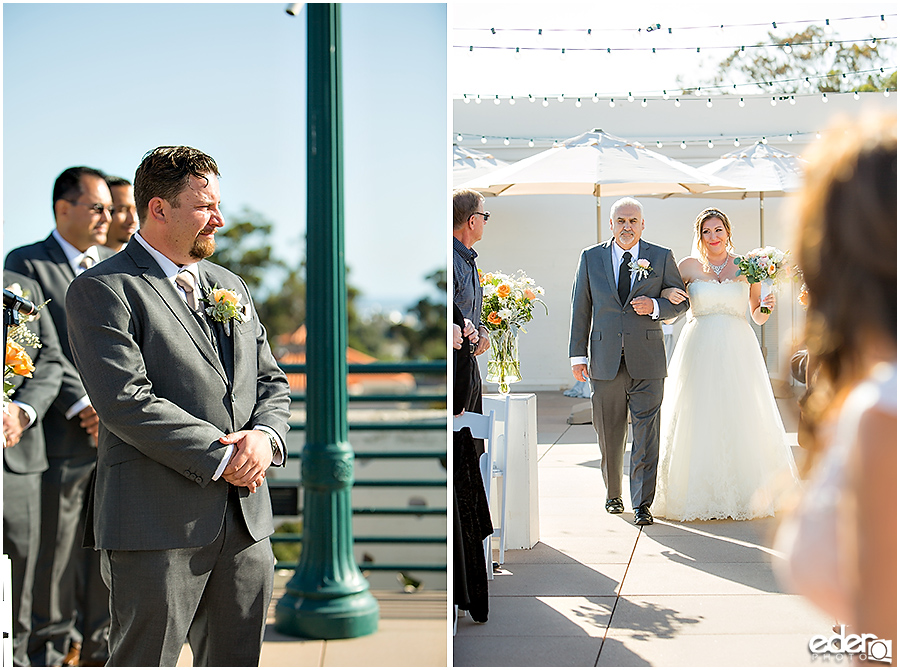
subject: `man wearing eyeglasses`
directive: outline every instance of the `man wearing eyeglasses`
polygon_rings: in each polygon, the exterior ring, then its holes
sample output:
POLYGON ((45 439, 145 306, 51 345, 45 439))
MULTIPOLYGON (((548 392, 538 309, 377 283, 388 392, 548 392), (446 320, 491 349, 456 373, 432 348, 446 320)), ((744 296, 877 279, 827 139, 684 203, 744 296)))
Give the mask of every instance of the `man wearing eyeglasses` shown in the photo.
POLYGON ((110 190, 113 202, 113 209, 105 246, 116 252, 121 251, 127 244, 138 228, 138 220, 134 196, 134 191, 131 182, 124 178, 113 176, 107 176, 106 180, 110 190))
POLYGON ((107 641, 109 622, 108 591, 100 576, 99 554, 82 548, 81 509, 95 464, 99 421, 75 368, 68 336, 65 299, 70 282, 85 269, 113 255, 103 244, 106 240, 113 208, 111 194, 102 171, 83 166, 69 168, 61 173, 54 184, 52 199, 56 227, 45 240, 14 249, 6 257, 5 268, 36 280, 49 302, 46 308, 52 317, 65 358, 60 392, 43 420, 49 469, 43 473, 41 487, 41 537, 33 594, 33 625, 29 645, 31 664, 35 666, 60 666, 79 634, 75 630, 75 610, 85 622, 80 654, 82 665, 103 665, 108 657, 107 641), (83 591, 82 603, 78 606, 76 592, 83 591))
MULTIPOLYGON (((473 354, 479 355, 487 351, 490 345, 487 328, 481 323, 482 299, 482 289, 475 259, 478 255, 471 247, 482 239, 485 226, 491 214, 484 209, 484 198, 479 192, 468 189, 456 189, 453 194, 454 219, 453 242, 454 255, 453 268, 454 302, 459 308, 464 318, 469 320, 478 331, 469 336, 473 354)), ((473 390, 470 402, 465 410, 481 413, 481 379, 477 366, 473 366, 473 375, 472 380, 473 390)))

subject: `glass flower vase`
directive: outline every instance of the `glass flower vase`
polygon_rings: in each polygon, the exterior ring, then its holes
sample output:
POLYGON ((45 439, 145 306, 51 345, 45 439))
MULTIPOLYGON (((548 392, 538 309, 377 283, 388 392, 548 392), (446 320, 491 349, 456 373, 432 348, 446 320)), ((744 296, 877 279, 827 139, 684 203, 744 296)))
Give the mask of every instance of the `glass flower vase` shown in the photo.
POLYGON ((499 383, 499 393, 505 395, 509 393, 509 384, 520 381, 521 377, 518 357, 517 334, 509 329, 489 330, 489 336, 491 347, 491 356, 487 368, 487 382, 499 383))

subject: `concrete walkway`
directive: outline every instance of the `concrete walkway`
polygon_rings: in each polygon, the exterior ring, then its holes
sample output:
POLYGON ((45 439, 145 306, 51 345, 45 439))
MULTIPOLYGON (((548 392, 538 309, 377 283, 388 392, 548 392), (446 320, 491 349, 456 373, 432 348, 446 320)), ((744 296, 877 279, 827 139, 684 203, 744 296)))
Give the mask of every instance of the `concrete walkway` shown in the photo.
MULTIPOLYGON (((453 665, 460 666, 797 666, 836 664, 832 659, 813 661, 806 645, 814 635, 831 635, 834 623, 800 597, 786 593, 773 574, 771 541, 777 519, 675 523, 660 520, 642 529, 634 525, 630 508, 622 515, 610 515, 604 511, 605 498, 595 434, 591 425, 567 425, 572 407, 586 401, 554 393, 538 393, 538 432, 541 541, 531 550, 506 551, 506 562, 490 585, 490 615, 486 625, 462 617, 453 641, 453 665)), ((793 419, 784 411, 786 429, 795 431, 793 419)), ((778 403, 788 408, 790 399, 778 403)))
MULTIPOLYGON (((402 592, 372 591, 379 603, 380 615, 378 630, 373 634, 353 639, 323 641, 292 638, 276 632, 274 628, 274 607, 282 595, 286 575, 276 575, 276 588, 269 611, 259 667, 444 667, 448 666, 447 649, 448 626, 447 621, 447 595, 445 591, 424 591, 408 594, 402 592)), ((189 667, 193 664, 190 649, 186 644, 178 661, 178 667, 189 667)))

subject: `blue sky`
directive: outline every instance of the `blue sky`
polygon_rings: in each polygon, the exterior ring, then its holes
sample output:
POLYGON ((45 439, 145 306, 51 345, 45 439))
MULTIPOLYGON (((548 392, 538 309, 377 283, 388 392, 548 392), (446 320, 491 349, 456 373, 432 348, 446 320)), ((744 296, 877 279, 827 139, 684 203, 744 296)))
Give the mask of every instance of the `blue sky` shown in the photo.
MULTIPOLYGON (((67 166, 88 165, 130 179, 145 152, 159 145, 188 144, 214 156, 222 173, 221 188, 225 219, 248 206, 275 223, 278 255, 295 264, 304 256, 306 193, 305 147, 306 11, 293 18, 284 11, 288 3, 30 4, 3 5, 3 249, 7 250, 46 237, 53 228, 51 197, 53 181, 67 166)), ((405 307, 432 290, 424 276, 446 265, 448 177, 446 8, 443 4, 349 4, 342 4, 345 219, 346 255, 351 284, 361 289, 366 300, 405 307)))

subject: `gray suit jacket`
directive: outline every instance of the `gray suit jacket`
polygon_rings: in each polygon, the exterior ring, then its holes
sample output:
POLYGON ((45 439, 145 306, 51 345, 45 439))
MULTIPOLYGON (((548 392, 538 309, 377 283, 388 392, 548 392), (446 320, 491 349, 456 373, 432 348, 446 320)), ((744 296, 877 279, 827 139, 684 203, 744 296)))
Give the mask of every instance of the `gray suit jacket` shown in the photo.
MULTIPOLYGON (((47 447, 47 455, 52 458, 90 458, 96 456, 96 450, 87 433, 80 425, 80 420, 77 416, 70 419, 65 418, 66 412, 85 395, 85 389, 76 370, 69 342, 65 305, 66 293, 75 275, 59 243, 50 235, 45 240, 11 250, 5 259, 5 268, 31 278, 39 283, 46 299, 51 301, 44 310, 48 310, 57 331, 59 343, 64 355, 63 376, 59 394, 44 419, 44 430, 47 447)), ((98 247, 101 260, 110 256, 114 253, 105 247, 98 247)))
POLYGON ((634 379, 656 379, 666 377, 666 358, 660 321, 671 318, 687 310, 689 306, 688 300, 676 305, 659 297, 662 290, 669 287, 685 288, 671 250, 641 239, 637 258, 647 259, 652 269, 646 278, 637 278, 624 306, 618 297, 611 248, 612 240, 584 249, 581 255, 573 287, 569 348, 569 357, 589 356, 589 377, 607 381, 616 377, 620 364, 623 346, 628 373, 634 379), (628 304, 635 296, 646 296, 658 299, 659 321, 637 314, 628 304))
MULTIPOLYGON (((227 449, 217 440, 225 434, 263 424, 285 437, 290 405, 288 380, 277 366, 243 280, 226 269, 204 260, 199 265, 203 285, 235 289, 250 306, 251 320, 232 324, 230 336, 216 323, 224 365, 197 320, 159 266, 140 244, 133 239, 124 251, 84 272, 71 285, 67 300, 70 338, 75 360, 101 421, 96 480, 93 495, 93 539, 88 528, 85 539, 97 548, 117 550, 153 550, 204 546, 215 540, 224 520, 229 485, 223 479, 211 480, 227 449)), ((265 483, 254 493, 239 487, 241 509, 251 535, 258 540, 274 532, 268 488, 265 483)))
MULTIPOLYGON (((36 367, 30 378, 17 375, 13 377, 14 390, 11 394, 11 399, 28 405, 35 410, 37 417, 33 425, 24 431, 19 442, 15 446, 3 449, 3 459, 6 469, 17 474, 33 474, 45 471, 48 466, 42 420, 58 393, 62 378, 63 356, 48 305, 39 312, 38 318, 28 322, 26 327, 38 336, 42 346, 38 348, 24 346, 36 367)), ((14 272, 3 271, 4 288, 16 282, 22 287, 24 296, 36 304, 41 304, 45 300, 39 284, 33 280, 14 272)))

